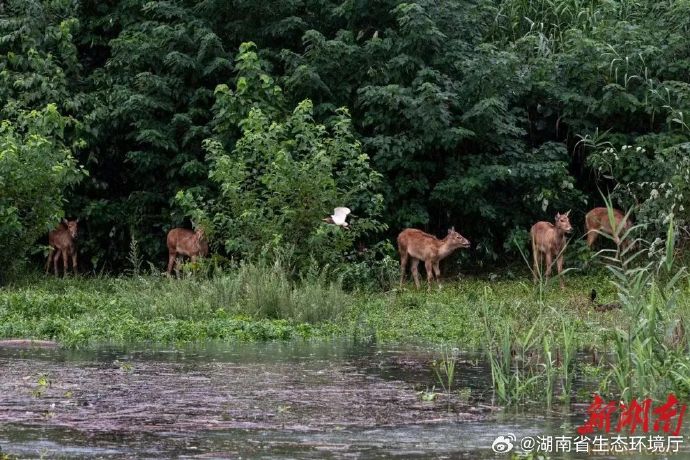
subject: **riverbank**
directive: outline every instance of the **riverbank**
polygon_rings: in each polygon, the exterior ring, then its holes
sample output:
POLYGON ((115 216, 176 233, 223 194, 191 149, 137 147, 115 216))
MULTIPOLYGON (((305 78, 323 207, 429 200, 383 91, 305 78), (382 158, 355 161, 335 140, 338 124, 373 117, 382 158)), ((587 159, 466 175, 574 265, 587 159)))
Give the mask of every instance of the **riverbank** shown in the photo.
POLYGON ((236 341, 260 341, 341 337, 387 342, 442 343, 466 349, 480 349, 488 327, 506 324, 517 335, 533 330, 540 336, 567 323, 573 326, 580 344, 606 348, 613 327, 625 324, 622 310, 596 311, 589 300, 591 289, 597 289, 599 302, 615 301, 615 291, 606 276, 569 276, 565 291, 551 285, 542 290, 523 279, 494 281, 470 279, 444 283, 442 288, 415 290, 412 286, 383 293, 345 293, 337 284, 320 279, 294 283, 280 272, 247 266, 239 271, 207 279, 168 279, 161 276, 76 278, 35 277, 0 289, 0 339, 17 338, 59 341, 65 347, 87 347, 92 344, 151 342, 169 344, 213 340, 236 341))

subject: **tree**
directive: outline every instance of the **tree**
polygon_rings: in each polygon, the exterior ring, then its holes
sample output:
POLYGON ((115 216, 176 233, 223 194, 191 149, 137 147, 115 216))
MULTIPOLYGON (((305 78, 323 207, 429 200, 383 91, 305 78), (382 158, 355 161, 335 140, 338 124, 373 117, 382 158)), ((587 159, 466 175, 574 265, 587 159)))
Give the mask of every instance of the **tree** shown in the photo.
POLYGON ((131 239, 137 238, 144 259, 162 260, 166 229, 185 224, 185 217, 175 205, 175 193, 182 187, 205 185, 207 174, 201 142, 212 133, 210 123, 214 87, 231 76, 232 64, 228 59, 222 42, 191 2, 142 1, 129 3, 125 11, 115 8, 109 17, 122 28, 108 43, 108 58, 102 66, 95 67, 89 77, 88 105, 85 116, 91 128, 86 137, 90 149, 83 162, 93 171, 92 178, 75 196, 75 206, 81 209, 93 238, 83 247, 95 265, 117 270, 124 262, 131 239))
POLYGON ((253 44, 243 44, 238 55, 238 72, 234 91, 222 84, 217 88, 215 110, 216 136, 206 140, 204 144, 208 154, 209 176, 217 192, 202 199, 190 192, 178 194, 181 201, 200 222, 211 222, 215 238, 229 254, 253 259, 265 252, 276 254, 285 251, 293 253, 298 268, 305 268, 313 260, 321 266, 341 260, 345 252, 352 249, 358 238, 385 228, 377 219, 382 209, 382 197, 375 192, 381 176, 370 168, 368 159, 353 134, 349 115, 346 109, 339 109, 326 126, 314 120, 312 102, 304 99, 292 112, 283 109, 282 92, 263 71, 253 44), (355 215, 349 230, 323 223, 322 218, 328 216, 336 206, 349 206, 355 215), (240 128, 239 137, 230 151, 235 125, 240 128))

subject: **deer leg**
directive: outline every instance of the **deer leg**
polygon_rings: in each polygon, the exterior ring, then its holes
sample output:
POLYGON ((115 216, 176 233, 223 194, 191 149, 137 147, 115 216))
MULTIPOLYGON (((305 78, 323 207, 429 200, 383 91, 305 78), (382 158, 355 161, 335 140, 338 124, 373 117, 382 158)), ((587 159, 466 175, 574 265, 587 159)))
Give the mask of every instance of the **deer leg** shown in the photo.
POLYGON ((190 268, 192 272, 196 271, 198 272, 196 264, 196 262, 198 259, 199 258, 195 255, 190 255, 190 261, 191 263, 190 268))
POLYGON ((180 278, 180 268, 182 260, 181 256, 180 258, 177 258, 176 256, 174 265, 175 273, 177 278, 180 278))
POLYGON ((408 255, 405 251, 405 253, 401 253, 400 260, 400 287, 402 287, 405 280, 405 276, 408 263, 408 255))
POLYGON ((541 259, 539 251, 535 248, 533 250, 533 282, 536 284, 538 280, 538 276, 540 272, 540 266, 539 268, 540 259, 541 259))
POLYGON ((553 257, 551 253, 547 252, 545 255, 545 263, 546 267, 545 272, 545 279, 548 280, 551 274, 553 261, 553 257))
POLYGON ((439 267, 440 261, 436 261, 433 265, 432 263, 432 268, 434 271, 434 277, 436 280, 436 285, 437 283, 440 287, 441 285, 441 267, 439 267))
POLYGON ((63 249, 62 251, 63 267, 63 277, 67 277, 68 273, 68 254, 67 249, 63 249))
POLYGON ((597 232, 593 230, 589 230, 587 234, 587 244, 590 249, 593 245, 598 236, 597 232))
POLYGON ((419 259, 413 258, 412 259, 412 269, 411 269, 415 284, 416 288, 419 289, 420 287, 420 282, 419 278, 418 265, 420 261, 419 259))
POLYGON ((559 283, 562 290, 565 286, 564 285, 564 280, 562 275, 561 275, 563 268, 563 266, 564 258, 562 253, 557 259, 557 267, 559 279, 559 283))
POLYGON ((433 264, 430 260, 426 260, 425 263, 425 267, 427 275, 428 288, 430 289, 434 278, 433 265, 433 264))
POLYGON ((47 261, 45 267, 45 273, 48 274, 50 270, 50 267, 53 256, 55 252, 55 249, 51 246, 47 259, 47 261))
POLYGON ((172 269, 175 262, 176 257, 176 253, 174 252, 170 252, 169 255, 167 269, 167 275, 170 276, 171 274, 172 269))
POLYGON ((57 278, 59 275, 58 264, 60 259, 61 253, 60 249, 59 251, 57 248, 53 256, 53 262, 54 274, 57 278))
POLYGON ((72 249, 72 255, 71 253, 72 259, 73 271, 75 276, 78 275, 78 259, 77 252, 75 248, 72 249))

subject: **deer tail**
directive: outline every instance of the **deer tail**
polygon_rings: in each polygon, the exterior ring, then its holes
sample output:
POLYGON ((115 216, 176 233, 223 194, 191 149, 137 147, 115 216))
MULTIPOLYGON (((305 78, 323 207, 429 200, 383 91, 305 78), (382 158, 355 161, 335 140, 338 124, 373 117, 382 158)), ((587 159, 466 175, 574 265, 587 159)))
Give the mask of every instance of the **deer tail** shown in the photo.
POLYGON ((531 243, 533 254, 536 250, 536 238, 535 234, 534 229, 531 229, 530 234, 531 239, 531 243))
POLYGON ((530 231, 531 242, 532 250, 533 264, 534 262, 535 270, 538 263, 538 256, 537 247, 536 236, 536 232, 533 227, 530 231))

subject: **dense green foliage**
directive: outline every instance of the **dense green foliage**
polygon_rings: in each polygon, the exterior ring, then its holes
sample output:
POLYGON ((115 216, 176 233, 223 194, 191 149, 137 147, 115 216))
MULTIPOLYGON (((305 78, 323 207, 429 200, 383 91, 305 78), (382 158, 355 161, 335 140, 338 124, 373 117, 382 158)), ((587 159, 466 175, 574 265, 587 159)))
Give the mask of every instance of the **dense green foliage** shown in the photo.
POLYGON ((252 44, 245 44, 237 58, 238 66, 237 88, 234 92, 224 85, 217 87, 215 111, 216 136, 206 141, 205 146, 210 164, 209 178, 219 191, 215 198, 205 199, 190 193, 181 193, 179 199, 190 207, 190 214, 210 222, 218 243, 229 253, 252 259, 262 254, 291 251, 297 268, 307 267, 313 260, 320 267, 337 264, 344 253, 352 248, 357 238, 383 228, 374 218, 381 212, 383 198, 375 192, 380 177, 370 168, 368 159, 352 132, 350 119, 346 109, 341 109, 329 122, 329 127, 314 123, 312 101, 304 100, 289 114, 282 113, 282 92, 262 70, 252 44), (321 218, 330 214, 335 207, 346 203, 358 217, 346 232, 334 226, 323 225, 321 218), (231 153, 227 151, 225 145, 238 125, 242 131, 231 153))
POLYGON ((52 104, 40 111, 20 112, 14 122, 4 119, 0 125, 0 245, 3 249, 4 262, 0 269, 0 280, 13 269, 16 262, 23 259, 34 246, 38 237, 42 236, 52 229, 62 216, 63 198, 64 189, 78 180, 80 176, 75 160, 63 142, 63 134, 66 121, 52 104))
MULTIPOLYGON (((619 207, 636 206, 635 219, 647 223, 650 238, 658 235, 672 210, 683 229, 690 211, 687 205, 690 74, 690 52, 686 46, 690 20, 688 2, 632 0, 612 2, 496 0, 408 1, 297 0, 260 2, 202 0, 97 2, 89 0, 8 0, 0 9, 0 117, 14 126, 21 113, 54 104, 67 121, 54 149, 67 148, 90 175, 65 194, 65 213, 83 219, 80 252, 95 271, 125 269, 129 244, 136 239, 143 258, 162 267, 165 231, 197 217, 216 225, 212 249, 233 258, 256 254, 257 247, 278 241, 290 244, 303 260, 333 248, 319 263, 338 261, 360 243, 371 244, 393 235, 404 226, 417 226, 440 235, 451 224, 478 245, 464 256, 483 263, 513 250, 531 224, 571 207, 577 229, 587 208, 601 203, 600 191, 611 192, 619 207), (361 231, 342 236, 312 221, 336 204, 353 207, 361 231), (233 60, 242 43, 256 43, 256 52, 245 49, 233 60), (296 125, 308 136, 301 140, 296 125)), ((0 195, 2 216, 20 204, 0 195)), ((32 238, 47 229, 44 221, 31 233, 32 238)), ((1 233, 12 232, 11 223, 3 223, 1 233)))
POLYGON ((15 268, 16 263, 37 249, 36 242, 57 224, 63 215, 65 189, 82 178, 74 156, 83 143, 78 136, 81 124, 69 114, 79 115, 80 103, 76 88, 69 85, 80 69, 76 49, 72 41, 72 32, 77 22, 70 16, 74 11, 70 3, 9 2, 0 21, 0 149, 0 244, 5 255, 0 271, 0 279, 15 268))

